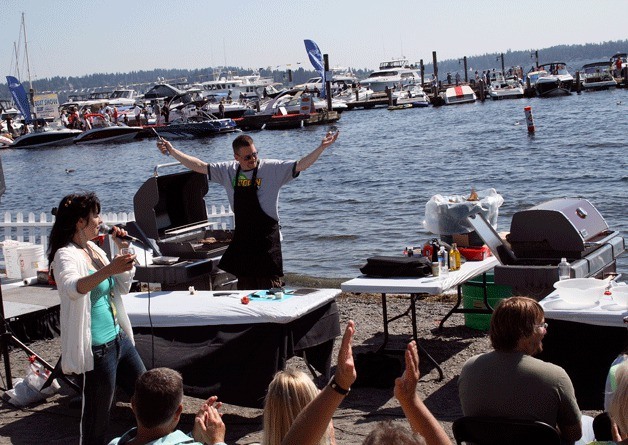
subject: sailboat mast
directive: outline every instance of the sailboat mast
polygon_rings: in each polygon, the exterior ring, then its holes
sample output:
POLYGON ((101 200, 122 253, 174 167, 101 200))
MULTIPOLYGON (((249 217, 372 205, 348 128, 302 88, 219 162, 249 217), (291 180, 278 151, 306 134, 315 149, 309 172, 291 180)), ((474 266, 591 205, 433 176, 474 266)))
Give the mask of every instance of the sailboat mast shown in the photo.
POLYGON ((28 52, 28 43, 25 24, 24 12, 22 12, 22 27, 24 38, 24 43, 27 71, 29 82, 29 90, 30 100, 32 108, 31 112, 32 112, 34 119, 34 126, 36 130, 38 127, 34 101, 34 90, 32 86, 32 82, 31 78, 30 67, 28 52))
POLYGON ((16 62, 16 70, 17 78, 19 79, 21 78, 20 74, 19 65, 19 59, 18 55, 17 42, 14 42, 14 51, 16 62))
POLYGON ((27 71, 29 82, 29 88, 32 92, 32 82, 31 77, 29 60, 28 51, 28 43, 25 24, 24 12, 22 12, 22 27, 24 38, 25 58, 26 56, 27 71))

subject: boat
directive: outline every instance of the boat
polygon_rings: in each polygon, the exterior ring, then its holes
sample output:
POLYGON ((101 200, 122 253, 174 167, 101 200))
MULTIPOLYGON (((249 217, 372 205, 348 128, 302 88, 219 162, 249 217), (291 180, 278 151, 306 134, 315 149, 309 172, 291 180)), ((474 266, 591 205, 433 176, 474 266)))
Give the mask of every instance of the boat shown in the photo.
POLYGON ((112 124, 107 120, 103 114, 97 113, 92 113, 85 116, 93 121, 92 128, 84 131, 74 138, 74 143, 81 144, 106 143, 111 142, 119 142, 128 141, 134 139, 143 128, 139 126, 128 126, 121 124, 112 124))
POLYGON ((495 74, 491 76, 491 81, 488 87, 489 96, 494 100, 509 99, 522 98, 524 95, 524 90, 522 85, 518 78, 514 75, 505 77, 501 72, 495 72, 495 74))
POLYGON ((219 119, 212 115, 197 109, 196 114, 185 118, 178 118, 165 125, 156 125, 152 127, 157 132, 159 136, 170 138, 189 138, 210 136, 237 131, 236 123, 230 118, 219 119))
POLYGON ((12 148, 22 149, 29 148, 37 148, 49 146, 56 146, 69 145, 73 143, 75 137, 81 133, 81 130, 64 128, 53 128, 47 125, 43 126, 40 126, 36 129, 15 139, 9 147, 12 148))
POLYGON ((387 89, 400 88, 404 85, 411 83, 420 83, 421 79, 420 74, 415 65, 410 64, 406 58, 398 58, 380 63, 379 69, 373 72, 365 79, 359 81, 359 85, 368 87, 375 92, 382 92, 387 89))
POLYGON ((132 89, 117 89, 112 92, 107 101, 107 104, 111 107, 134 106, 137 100, 138 100, 138 96, 136 91, 132 89))
POLYGON ((581 84, 582 88, 586 91, 605 90, 617 86, 617 83, 613 76, 611 71, 612 69, 610 62, 604 61, 599 62, 594 62, 583 65, 581 73, 582 77, 581 84))
POLYGON ((397 96, 394 105, 400 108, 408 108, 407 105, 411 108, 426 107, 430 104, 429 98, 422 88, 419 84, 410 84, 405 86, 404 86, 397 96))
POLYGON ((453 86, 446 89, 445 92, 440 93, 440 95, 443 100, 445 105, 449 105, 475 102, 477 98, 475 93, 471 87, 467 85, 461 85, 457 86, 453 86))
POLYGON ((546 71, 545 75, 540 75, 536 81, 535 87, 538 97, 547 97, 569 95, 571 92, 574 81, 573 76, 567 71, 565 62, 552 62, 540 65, 539 66, 540 69, 546 71))

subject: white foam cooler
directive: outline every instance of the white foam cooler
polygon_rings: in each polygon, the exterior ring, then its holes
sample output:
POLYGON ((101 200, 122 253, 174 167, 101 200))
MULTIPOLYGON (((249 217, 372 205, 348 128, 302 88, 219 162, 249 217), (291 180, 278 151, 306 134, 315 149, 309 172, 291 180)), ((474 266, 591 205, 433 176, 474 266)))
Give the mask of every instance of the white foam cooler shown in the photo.
POLYGON ((18 247, 17 250, 19 258, 19 262, 21 277, 23 279, 29 278, 37 276, 37 271, 46 266, 46 263, 43 246, 39 245, 32 245, 30 246, 18 247))
POLYGON ((4 240, 2 243, 2 250, 5 264, 6 274, 8 279, 18 279, 22 278, 18 248, 34 245, 32 243, 13 240, 4 240))

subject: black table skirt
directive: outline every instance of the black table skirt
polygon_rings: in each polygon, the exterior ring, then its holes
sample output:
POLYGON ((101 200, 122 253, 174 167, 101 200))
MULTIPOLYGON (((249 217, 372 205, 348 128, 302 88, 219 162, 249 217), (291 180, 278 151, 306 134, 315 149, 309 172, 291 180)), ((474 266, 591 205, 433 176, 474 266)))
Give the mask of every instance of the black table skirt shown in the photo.
POLYGON ((340 334, 338 309, 334 300, 286 324, 273 323, 156 328, 152 329, 148 327, 134 328, 136 346, 147 368, 167 367, 180 371, 183 377, 184 390, 187 395, 202 398, 217 395, 222 402, 247 407, 262 407, 267 388, 275 373, 284 368, 286 360, 294 356, 304 356, 317 371, 329 378, 334 338, 340 334))
POLYGON ((579 407, 583 410, 603 410, 604 395, 606 378, 611 364, 615 359, 626 347, 628 338, 628 330, 623 327, 609 327, 569 321, 546 319, 549 326, 547 334, 543 340, 543 352, 537 357, 565 368, 573 383, 579 407))

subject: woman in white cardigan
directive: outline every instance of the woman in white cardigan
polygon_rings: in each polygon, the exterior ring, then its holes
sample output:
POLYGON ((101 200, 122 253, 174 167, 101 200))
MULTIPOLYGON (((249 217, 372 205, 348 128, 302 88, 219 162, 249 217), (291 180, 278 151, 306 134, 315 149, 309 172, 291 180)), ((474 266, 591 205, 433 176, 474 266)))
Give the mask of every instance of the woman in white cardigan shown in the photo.
MULTIPOLYGON (((62 354, 61 362, 64 373, 83 375, 83 390, 80 435, 82 444, 104 444, 109 422, 109 414, 117 384, 131 396, 136 379, 146 370, 135 348, 130 322, 120 296, 129 292, 134 271, 134 254, 117 255, 110 263, 104 251, 91 241, 98 236, 101 223, 100 214, 100 203, 95 193, 69 194, 62 199, 57 209, 53 209, 56 219, 51 231, 48 256, 60 296, 60 315, 62 354)), ((122 228, 114 227, 112 234, 114 242, 121 248, 127 244, 119 237, 127 234, 122 228)))

